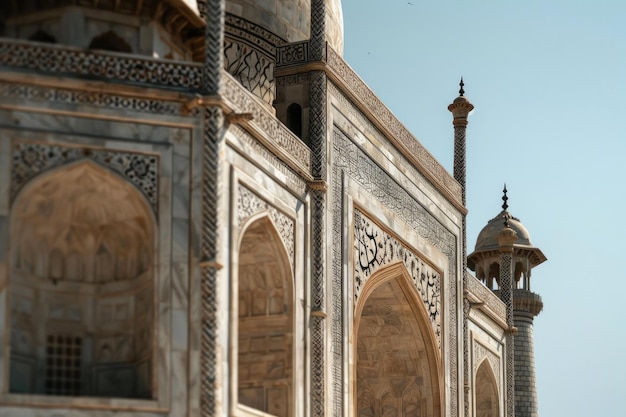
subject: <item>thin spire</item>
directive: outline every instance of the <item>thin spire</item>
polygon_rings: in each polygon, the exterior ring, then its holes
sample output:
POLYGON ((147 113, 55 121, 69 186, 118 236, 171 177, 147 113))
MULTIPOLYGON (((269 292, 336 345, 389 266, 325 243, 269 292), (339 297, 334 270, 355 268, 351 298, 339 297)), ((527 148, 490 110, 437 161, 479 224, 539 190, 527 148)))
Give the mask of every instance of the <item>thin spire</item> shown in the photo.
POLYGON ((503 193, 503 198, 502 196, 503 203, 502 207, 505 212, 508 208, 508 204, 507 203, 508 199, 507 192, 506 184, 504 184, 503 193))
POLYGON ((464 87, 463 77, 461 77, 460 84, 459 82, 460 88, 459 93, 461 97, 464 96, 464 92, 465 92, 463 87, 464 87))
MULTIPOLYGON (((503 194, 502 201, 503 199, 503 206, 502 204, 503 211, 505 211, 509 208, 507 203, 508 199, 507 192, 506 183, 504 183, 503 194)), ((504 225, 506 229, 507 228, 509 227, 509 215, 505 215, 504 225)))

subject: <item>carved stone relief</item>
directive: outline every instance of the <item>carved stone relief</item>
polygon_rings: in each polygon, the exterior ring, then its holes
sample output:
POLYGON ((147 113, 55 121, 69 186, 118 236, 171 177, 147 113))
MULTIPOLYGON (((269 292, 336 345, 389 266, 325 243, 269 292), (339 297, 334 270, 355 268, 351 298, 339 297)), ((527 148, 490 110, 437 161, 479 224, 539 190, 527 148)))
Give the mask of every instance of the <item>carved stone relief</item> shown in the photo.
POLYGON ((120 109, 152 114, 164 114, 177 116, 181 114, 183 109, 182 103, 164 101, 133 97, 115 95, 110 93, 42 87, 27 85, 0 82, 0 97, 5 98, 17 98, 44 103, 51 103, 84 104, 113 109, 120 109))
POLYGON ((0 66, 29 69, 44 73, 62 73, 135 83, 151 84, 160 87, 166 87, 183 89, 195 91, 202 87, 202 66, 197 64, 179 63, 171 61, 162 61, 151 58, 123 57, 105 52, 68 47, 62 48, 21 41, 2 39, 0 43, 0 66))
POLYGON ((276 66, 286 66, 291 65, 302 64, 307 62, 309 58, 309 45, 308 41, 304 41, 285 45, 278 47, 276 53, 277 59, 276 66))
POLYGON ((474 415, 477 417, 496 417, 500 415, 499 411, 500 407, 499 400, 499 389, 497 385, 497 379, 490 372, 488 368, 490 366, 484 362, 479 365, 475 375, 474 397, 475 411, 474 415))
POLYGON ((271 206, 264 200, 259 197, 253 192, 239 183, 237 191, 237 225, 240 227, 247 218, 256 213, 267 210, 271 219, 274 223, 286 249, 292 268, 294 267, 295 252, 294 241, 295 225, 294 220, 275 208, 271 206))
POLYGON ((496 383, 499 388, 501 383, 499 378, 500 374, 501 359, 490 350, 485 347, 480 343, 474 340, 473 343, 473 373, 475 374, 478 368, 486 357, 492 370, 494 375, 496 376, 496 383))
POLYGON ((422 300, 438 343, 441 348, 441 274, 422 260, 419 256, 412 252, 400 242, 369 219, 360 210, 354 209, 354 234, 353 261, 354 269, 353 273, 354 285, 354 307, 356 307, 361 290, 369 278, 381 267, 400 260, 410 273, 414 285, 422 300))
POLYGON ((52 168, 84 159, 93 161, 112 170, 128 180, 140 190, 150 204, 154 212, 158 214, 158 188, 159 156, 155 155, 82 147, 69 147, 40 143, 21 142, 13 141, 10 196, 12 201, 22 187, 30 180, 36 176, 52 168))
POLYGON ((224 44, 224 68, 248 90, 270 105, 274 102, 275 95, 274 72, 274 60, 270 59, 255 48, 227 37, 226 36, 224 44))

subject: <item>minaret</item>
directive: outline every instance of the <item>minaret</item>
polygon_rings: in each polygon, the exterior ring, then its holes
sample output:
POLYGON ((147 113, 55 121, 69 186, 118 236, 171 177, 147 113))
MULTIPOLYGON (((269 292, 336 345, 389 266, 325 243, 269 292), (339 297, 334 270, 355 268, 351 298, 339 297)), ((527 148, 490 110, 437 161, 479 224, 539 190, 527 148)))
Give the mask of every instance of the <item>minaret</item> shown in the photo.
MULTIPOLYGON (((515 329, 516 331, 512 338, 514 357, 512 371, 507 368, 507 379, 512 378, 514 382, 514 417, 538 417, 538 411, 534 359, 533 334, 533 319, 542 311, 543 304, 540 296, 532 292, 530 286, 531 269, 547 260, 541 250, 532 245, 528 231, 519 220, 508 212, 506 185, 504 190, 502 211, 486 225, 478 235, 475 250, 468 257, 468 266, 485 285, 499 295, 507 306, 508 329, 507 346, 511 340, 510 336, 515 329), (516 239, 511 245, 498 241, 505 229, 511 229, 516 235, 516 239), (511 312, 514 328, 510 323, 511 312), (509 275, 513 280, 507 283, 509 275)), ((512 398, 508 400, 507 415, 512 415, 512 398)))
MULTIPOLYGON (((464 83, 462 77, 460 83, 459 96, 448 106, 448 110, 453 113, 454 139, 454 164, 453 175, 457 182, 461 185, 462 195, 462 203, 465 207, 466 201, 466 129, 468 122, 468 115, 474 107, 464 95, 464 83)), ((465 298, 463 308, 465 314, 463 315, 464 355, 463 360, 465 364, 464 369, 464 380, 469 382, 469 367, 468 332, 467 323, 469 308, 469 301, 465 298)), ((463 287, 466 287, 467 254, 466 227, 466 216, 464 215, 462 219, 462 237, 461 241, 462 245, 462 273, 463 287)), ((463 416, 469 417, 469 386, 466 382, 464 393, 464 401, 465 407, 463 416)))
POLYGON ((466 205, 466 128, 468 124, 468 115, 475 108, 464 95, 464 85, 463 78, 460 79, 460 84, 459 96, 448 106, 448 110, 453 113, 454 139, 454 161, 453 176, 461 186, 462 190, 462 204, 466 205))

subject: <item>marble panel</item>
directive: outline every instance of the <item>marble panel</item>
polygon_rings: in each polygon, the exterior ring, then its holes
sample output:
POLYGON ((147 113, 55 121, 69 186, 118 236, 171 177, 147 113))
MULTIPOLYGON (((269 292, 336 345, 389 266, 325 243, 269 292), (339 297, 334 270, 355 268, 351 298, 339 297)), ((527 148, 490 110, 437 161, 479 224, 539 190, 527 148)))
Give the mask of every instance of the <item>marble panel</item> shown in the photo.
MULTIPOLYGON (((0 130, 0 178, 10 178, 11 157, 9 136, 7 131, 0 130)), ((9 205, 10 185, 9 181, 4 181, 0 181, 0 216, 5 217, 9 215, 9 205)), ((4 241, 4 234, 0 234, 0 242, 4 241)), ((0 252, 0 261, 2 258, 2 252, 0 252)))
MULTIPOLYGON (((0 215, 0 268, 6 260, 5 257, 8 250, 8 239, 7 239, 9 231, 8 221, 8 217, 5 215, 0 215)), ((0 280, 0 288, 2 285, 2 280, 0 280)))
POLYGON ((172 364, 170 377, 171 383, 171 404, 169 413, 171 417, 190 415, 188 412, 188 389, 187 385, 188 377, 188 370, 197 369, 200 368, 188 368, 188 355, 186 351, 181 351, 173 350, 171 354, 172 358, 172 364))
POLYGON ((189 302, 188 298, 190 294, 189 291, 189 268, 188 261, 172 261, 172 289, 171 287, 172 294, 172 307, 175 308, 187 310, 189 307, 189 302))
POLYGON ((171 336, 172 342, 172 350, 186 351, 188 344, 188 315, 187 317, 188 311, 174 308, 172 311, 172 332, 171 336))

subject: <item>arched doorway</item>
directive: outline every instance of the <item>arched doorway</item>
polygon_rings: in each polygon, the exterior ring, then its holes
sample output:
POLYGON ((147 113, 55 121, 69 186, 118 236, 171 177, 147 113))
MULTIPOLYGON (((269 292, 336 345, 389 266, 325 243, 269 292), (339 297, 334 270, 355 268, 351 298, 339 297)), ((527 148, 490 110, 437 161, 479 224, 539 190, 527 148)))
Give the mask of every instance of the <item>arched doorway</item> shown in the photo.
POLYGON ((10 346, 9 392, 72 396, 95 396, 129 398, 150 398, 152 394, 152 379, 154 299, 154 244, 155 223, 148 204, 136 188, 108 170, 86 160, 37 177, 21 191, 11 209, 11 263, 9 287, 11 335, 10 346))
POLYGON ((384 268, 368 279, 360 296, 355 313, 356 349, 355 355, 356 369, 356 417, 412 417, 441 416, 440 368, 436 343, 424 308, 418 296, 406 269, 400 263, 384 268))
POLYGON ((289 258, 277 231, 269 217, 265 216, 251 223, 245 230, 240 244, 238 274, 238 403, 278 417, 286 417, 292 415, 294 382, 293 367, 293 334, 294 330, 293 317, 293 281, 289 258))
POLYGON ((475 380, 475 397, 476 417, 499 417, 499 401, 498 390, 495 377, 488 360, 486 358, 477 369, 475 380))

